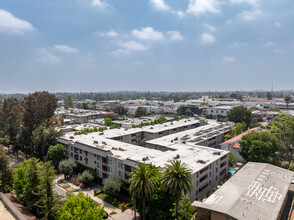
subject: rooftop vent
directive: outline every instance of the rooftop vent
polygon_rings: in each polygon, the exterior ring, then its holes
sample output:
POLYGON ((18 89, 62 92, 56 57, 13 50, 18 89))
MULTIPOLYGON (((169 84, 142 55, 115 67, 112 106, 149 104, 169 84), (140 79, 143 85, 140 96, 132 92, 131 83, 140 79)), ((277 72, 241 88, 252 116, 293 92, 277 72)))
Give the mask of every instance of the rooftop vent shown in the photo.
POLYGON ((170 125, 173 125, 173 123, 172 121, 170 125))
POLYGON ((173 143, 173 140, 170 141, 173 143))
POLYGON ((94 142, 94 144, 98 144, 98 141, 94 140, 93 144, 94 142))
POLYGON ((218 151, 217 151, 212 153, 215 155, 220 155, 222 153, 218 151))
POLYGON ((186 141, 182 141, 183 144, 186 144, 186 141))
POLYGON ((129 129, 126 128, 123 130, 127 131, 129 129))
POLYGON ((70 139, 74 139, 74 136, 70 136, 70 139))
POLYGON ((119 150, 122 151, 126 151, 126 150, 120 147, 119 146, 119 150))
POLYGON ((175 159, 179 159, 180 157, 180 155, 178 154, 173 158, 175 159))
POLYGON ((145 161, 149 159, 147 155, 146 157, 144 157, 143 156, 142 161, 145 161))
POLYGON ((177 137, 173 140, 176 141, 178 140, 178 137, 177 137))
POLYGON ((107 145, 107 143, 103 141, 102 144, 107 145))
POLYGON ((112 150, 117 150, 117 148, 116 147, 112 147, 112 150))
POLYGON ((100 135, 104 135, 104 133, 102 132, 100 133, 98 134, 100 135))
POLYGON ((164 127, 167 127, 167 125, 164 125, 164 127))
POLYGON ((150 129, 153 129, 153 127, 150 127, 150 129))
POLYGON ((203 164, 207 163, 203 160, 199 160, 196 162, 203 164))

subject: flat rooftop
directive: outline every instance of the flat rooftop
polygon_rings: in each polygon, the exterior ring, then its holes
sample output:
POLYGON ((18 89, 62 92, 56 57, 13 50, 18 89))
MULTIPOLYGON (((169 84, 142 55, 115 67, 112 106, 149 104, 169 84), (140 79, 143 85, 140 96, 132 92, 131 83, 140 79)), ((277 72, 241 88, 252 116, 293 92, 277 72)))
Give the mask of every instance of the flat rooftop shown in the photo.
POLYGON ((193 206, 222 213, 236 219, 245 220, 251 219, 268 220, 273 220, 277 219, 282 208, 282 206, 286 198, 288 191, 294 172, 268 164, 249 162, 214 193, 203 202, 193 201, 193 206))
POLYGON ((115 140, 109 139, 103 135, 99 135, 99 132, 92 133, 73 136, 73 133, 68 133, 63 136, 58 138, 58 141, 65 144, 69 144, 70 143, 77 146, 81 144, 87 146, 91 149, 95 150, 96 149, 108 153, 108 157, 109 156, 116 158, 123 161, 126 160, 131 160, 137 163, 151 163, 159 167, 164 167, 168 163, 176 159, 181 160, 188 164, 189 168, 196 172, 211 163, 223 156, 229 153, 227 151, 216 149, 200 146, 191 146, 183 144, 178 144, 174 146, 176 150, 174 151, 167 151, 163 152, 159 150, 151 149, 140 146, 130 144, 115 140), (73 139, 70 137, 74 137, 73 139), (198 161, 202 160, 202 162, 198 161), (213 153, 218 152, 220 153, 213 153))
POLYGON ((189 144, 197 144, 210 138, 218 135, 227 131, 228 131, 230 124, 228 123, 221 123, 217 122, 214 120, 208 120, 208 125, 204 125, 196 128, 187 130, 180 132, 164 136, 163 137, 147 141, 147 143, 156 145, 165 146, 173 148, 174 145, 185 142, 189 142, 189 144))
POLYGON ((167 130, 174 129, 181 127, 192 125, 198 123, 200 124, 200 121, 196 119, 192 118, 186 118, 188 119, 183 119, 176 121, 168 122, 166 123, 153 125, 136 128, 134 128, 126 129, 128 128, 112 129, 104 131, 105 136, 109 138, 113 138, 126 135, 132 134, 140 132, 144 132, 155 133, 162 132, 167 130))

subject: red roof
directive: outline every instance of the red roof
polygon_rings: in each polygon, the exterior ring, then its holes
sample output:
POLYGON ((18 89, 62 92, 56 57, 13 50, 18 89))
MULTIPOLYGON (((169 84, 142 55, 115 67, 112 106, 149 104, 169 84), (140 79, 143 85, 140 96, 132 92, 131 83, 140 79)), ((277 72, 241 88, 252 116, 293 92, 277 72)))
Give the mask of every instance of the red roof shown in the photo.
POLYGON ((253 131, 255 131, 259 129, 261 127, 255 127, 257 128, 253 128, 246 131, 241 134, 238 135, 222 143, 233 143, 238 141, 239 140, 245 135, 253 131))
POLYGON ((238 149, 240 149, 241 148, 239 143, 235 143, 233 146, 233 148, 238 149))

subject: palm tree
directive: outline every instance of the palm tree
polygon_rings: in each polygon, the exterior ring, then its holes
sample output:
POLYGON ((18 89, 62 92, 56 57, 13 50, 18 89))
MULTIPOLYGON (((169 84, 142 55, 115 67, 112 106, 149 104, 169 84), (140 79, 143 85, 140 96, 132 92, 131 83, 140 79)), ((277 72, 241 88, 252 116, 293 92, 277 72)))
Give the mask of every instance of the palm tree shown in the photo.
POLYGON ((171 193, 175 195, 176 199, 176 219, 178 219, 178 208, 180 197, 182 193, 187 194, 190 190, 190 188, 192 184, 192 173, 190 169, 188 169, 186 164, 185 163, 181 163, 181 161, 173 161, 172 163, 165 166, 164 171, 162 177, 162 186, 171 193))
POLYGON ((147 219, 146 218, 146 200, 152 199, 151 198, 154 193, 156 189, 156 185, 157 181, 154 177, 155 176, 154 174, 155 170, 153 169, 152 165, 146 164, 137 164, 137 166, 130 174, 130 179, 129 177, 128 181, 130 184, 129 190, 131 195, 135 198, 139 198, 142 199, 143 207, 143 220, 147 219))
POLYGON ((285 100, 287 107, 288 112, 289 110, 288 109, 289 103, 290 103, 292 98, 291 97, 290 95, 286 95, 284 98, 284 102, 285 100))

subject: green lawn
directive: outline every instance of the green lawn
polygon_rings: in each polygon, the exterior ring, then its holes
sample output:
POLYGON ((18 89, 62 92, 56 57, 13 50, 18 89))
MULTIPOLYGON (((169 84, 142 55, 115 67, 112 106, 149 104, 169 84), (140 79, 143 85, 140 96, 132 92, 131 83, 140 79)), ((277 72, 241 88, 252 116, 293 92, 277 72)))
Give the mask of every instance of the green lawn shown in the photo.
POLYGON ((122 203, 125 203, 126 205, 125 201, 119 198, 115 198, 111 196, 107 195, 103 193, 100 193, 98 196, 98 198, 102 199, 103 201, 107 202, 112 205, 119 209, 122 209, 122 203))

